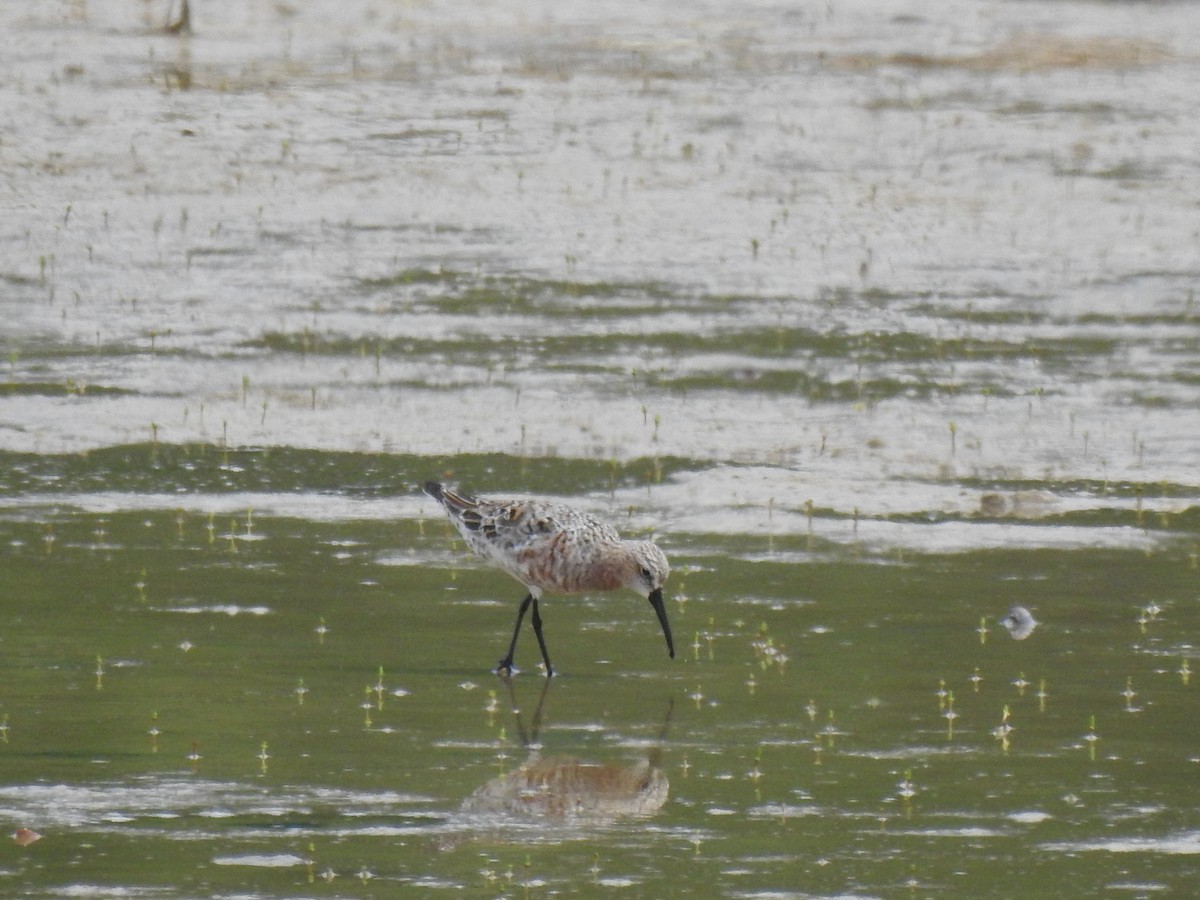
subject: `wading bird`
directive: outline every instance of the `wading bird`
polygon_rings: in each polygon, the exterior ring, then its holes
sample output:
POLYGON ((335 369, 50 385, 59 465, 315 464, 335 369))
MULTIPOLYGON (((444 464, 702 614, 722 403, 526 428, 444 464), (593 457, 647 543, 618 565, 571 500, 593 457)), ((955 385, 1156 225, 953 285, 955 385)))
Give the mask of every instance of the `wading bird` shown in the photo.
POLYGON ((577 593, 630 588, 648 597, 661 625, 670 656, 674 658, 673 643, 661 589, 670 572, 665 554, 653 542, 623 540, 614 528, 570 507, 533 500, 498 501, 461 495, 433 481, 424 484, 424 492, 440 503, 471 549, 524 584, 528 592, 520 606, 508 652, 496 667, 497 674, 511 675, 516 644, 525 612, 532 606, 532 622, 549 678, 554 673, 545 643, 538 603, 543 591, 554 593, 577 593))

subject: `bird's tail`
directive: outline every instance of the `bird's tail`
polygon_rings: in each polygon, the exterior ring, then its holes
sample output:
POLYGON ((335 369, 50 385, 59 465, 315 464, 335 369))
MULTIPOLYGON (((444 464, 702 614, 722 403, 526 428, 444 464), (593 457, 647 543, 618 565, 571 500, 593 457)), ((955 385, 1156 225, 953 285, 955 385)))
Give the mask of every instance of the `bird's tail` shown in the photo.
POLYGON ((454 516, 461 517, 462 513, 468 510, 472 510, 478 507, 478 501, 473 497, 461 495, 434 481, 428 481, 423 484, 423 489, 426 494, 441 504, 449 512, 454 516))

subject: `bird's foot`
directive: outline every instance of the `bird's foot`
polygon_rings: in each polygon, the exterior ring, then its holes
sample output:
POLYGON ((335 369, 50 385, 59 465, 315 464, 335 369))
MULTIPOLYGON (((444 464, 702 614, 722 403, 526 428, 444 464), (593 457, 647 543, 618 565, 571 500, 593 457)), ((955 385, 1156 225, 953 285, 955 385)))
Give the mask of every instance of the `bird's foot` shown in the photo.
POLYGON ((495 674, 503 678, 509 678, 517 672, 514 667, 511 659, 502 659, 493 670, 495 674))

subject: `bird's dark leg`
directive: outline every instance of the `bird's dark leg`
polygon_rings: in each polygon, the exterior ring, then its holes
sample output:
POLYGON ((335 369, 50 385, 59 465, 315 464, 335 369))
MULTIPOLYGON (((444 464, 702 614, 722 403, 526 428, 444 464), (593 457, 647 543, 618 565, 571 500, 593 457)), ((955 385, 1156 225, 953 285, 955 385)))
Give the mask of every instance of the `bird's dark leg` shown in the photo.
MULTIPOLYGON (((533 603, 535 608, 534 617, 537 622, 536 603, 531 593, 525 597, 520 606, 510 645, 506 656, 498 664, 495 671, 499 674, 506 675, 511 675, 513 668, 513 659, 521 625, 527 609, 533 603)), ((538 634, 539 642, 541 641, 540 631, 535 625, 535 630, 538 634)))
POLYGON ((542 630, 542 622, 539 611, 538 601, 533 599, 532 622, 533 626, 545 664, 547 677, 552 677, 554 673, 547 651, 542 630))

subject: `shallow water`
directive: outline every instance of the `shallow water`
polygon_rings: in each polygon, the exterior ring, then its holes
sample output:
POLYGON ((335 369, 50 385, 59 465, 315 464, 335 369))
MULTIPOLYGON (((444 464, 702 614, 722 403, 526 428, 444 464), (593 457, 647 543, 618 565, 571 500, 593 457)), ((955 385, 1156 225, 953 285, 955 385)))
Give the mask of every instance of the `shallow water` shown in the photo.
POLYGON ((14 838, 0 863, 0 892, 32 896, 391 896, 395 894, 827 896, 1174 895, 1198 877, 1196 649, 1200 416, 1195 56, 1184 37, 1200 25, 1190 6, 1133 4, 753 5, 490 4, 242 5, 200 0, 188 36, 162 33, 168 10, 157 4, 56 3, 0 9, 10 46, 0 58, 0 300, 5 370, 0 382, 0 818, 14 838), (434 476, 476 491, 567 499, 662 543, 673 563, 669 608, 680 654, 670 661, 648 604, 632 595, 547 601, 546 633, 560 676, 545 686, 526 634, 511 687, 488 672, 507 640, 521 587, 471 560, 417 486, 434 476), (1040 623, 1018 642, 999 621, 1020 604, 1040 623))

